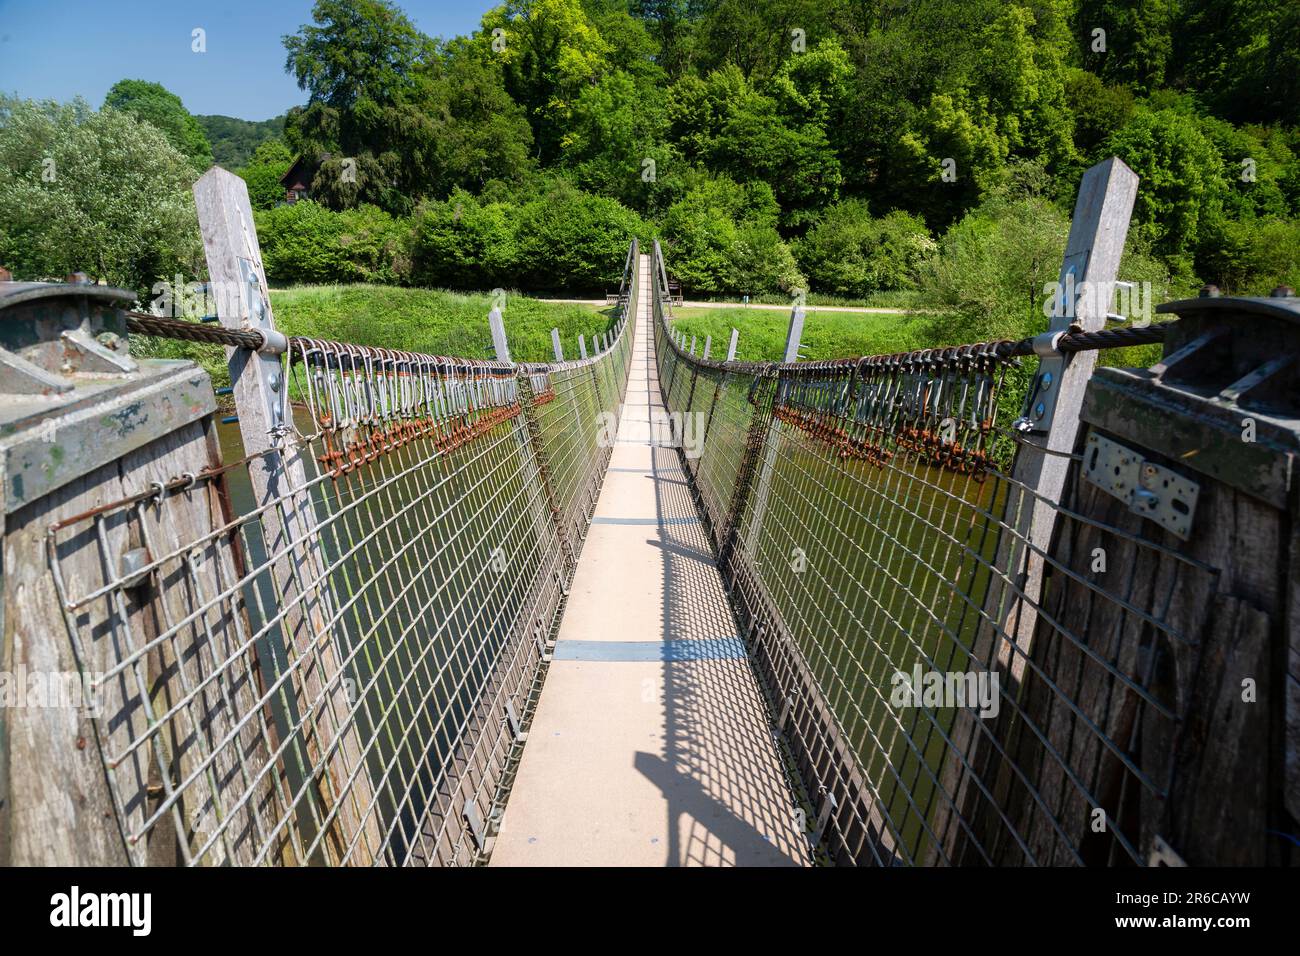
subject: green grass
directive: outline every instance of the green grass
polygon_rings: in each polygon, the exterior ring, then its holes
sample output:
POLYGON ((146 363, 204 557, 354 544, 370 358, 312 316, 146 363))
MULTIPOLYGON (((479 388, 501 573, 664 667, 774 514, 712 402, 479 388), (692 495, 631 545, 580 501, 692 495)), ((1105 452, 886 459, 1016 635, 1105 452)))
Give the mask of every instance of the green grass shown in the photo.
MULTIPOLYGON (((883 290, 862 298, 855 298, 823 293, 809 292, 806 296, 806 303, 811 306, 836 307, 861 307, 909 309, 920 306, 921 294, 915 290, 883 290)), ((733 294, 694 293, 685 289, 685 298, 691 301, 731 303, 739 301, 741 296, 733 294)), ((750 302, 754 304, 781 305, 790 305, 791 301, 788 295, 773 293, 750 295, 750 302)))
MULTIPOLYGON (((271 290, 271 301, 277 327, 284 333, 433 354, 475 358, 494 357, 487 316, 493 302, 489 294, 468 294, 437 290, 359 284, 355 285, 303 286, 271 290)), ((567 357, 578 356, 577 335, 586 335, 589 346, 593 336, 611 327, 614 312, 589 305, 547 302, 513 294, 507 297, 503 314, 512 356, 516 361, 547 361, 553 358, 550 330, 558 327, 567 357)), ((207 346, 145 337, 132 341, 132 352, 139 356, 192 358, 205 367, 218 387, 230 384, 224 353, 220 346, 207 346)))
MULTIPOLYGON (((934 346, 925 337, 931 316, 925 315, 855 313, 817 310, 806 312, 801 352, 809 360, 897 352, 934 346)), ((678 308, 674 310, 674 326, 698 338, 697 353, 702 351, 705 335, 711 335, 713 340, 711 357, 724 358, 732 327, 740 330, 736 359, 744 361, 781 360, 790 316, 785 311, 739 308, 678 308)))
MULTIPOLYGON (((895 353, 920 349, 945 347, 977 341, 973 334, 955 339, 940 332, 935 313, 879 314, 827 311, 807 311, 800 352, 804 359, 824 359, 895 353)), ((706 334, 714 338, 710 358, 724 359, 732 327, 740 330, 736 359, 743 361, 781 361, 789 322, 789 313, 782 311, 737 307, 729 308, 675 308, 673 326, 697 337, 697 354, 701 354, 706 334)), ((1101 366, 1146 367, 1160 360, 1161 345, 1102 350, 1098 358, 1101 366)), ((1043 331, 1027 322, 1019 337, 1043 331)))

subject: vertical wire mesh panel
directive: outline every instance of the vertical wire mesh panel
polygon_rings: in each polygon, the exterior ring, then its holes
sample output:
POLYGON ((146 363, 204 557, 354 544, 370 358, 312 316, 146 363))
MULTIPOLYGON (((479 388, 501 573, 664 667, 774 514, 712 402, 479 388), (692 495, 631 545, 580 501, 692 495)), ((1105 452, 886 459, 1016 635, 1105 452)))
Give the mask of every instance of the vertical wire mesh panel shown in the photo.
POLYGON ((713 363, 697 360, 674 344, 656 283, 654 308, 657 357, 670 411, 707 416, 703 455, 688 464, 756 664, 816 808, 818 837, 832 860, 871 864, 1138 864, 1171 782, 1170 742, 1183 718, 1170 674, 1196 665, 1198 626, 1174 600, 1175 589, 1216 572, 1149 539, 1087 516, 1082 510, 1078 455, 1062 500, 1047 501, 1012 478, 1019 371, 997 343, 821 363, 713 363), (1050 553, 1031 544, 1025 518, 1036 505, 1054 512, 1058 538, 1050 553), (1045 564, 1047 585, 1035 596, 1024 590, 1024 568, 1031 559, 1045 564))
POLYGON ((612 346, 584 362, 531 367, 453 359, 307 339, 292 339, 286 365, 294 426, 276 450, 197 474, 164 479, 53 526, 47 538, 52 571, 77 658, 111 662, 88 678, 101 703, 93 721, 119 825, 133 864, 464 865, 477 861, 491 839, 500 786, 546 656, 546 644, 610 450, 598 437, 602 415, 616 422, 627 372, 632 324, 625 322, 633 275, 612 346), (168 523, 170 501, 205 499, 212 520, 201 528, 168 523), (275 467, 268 498, 254 501, 248 471, 275 467), (303 463, 300 485, 277 463, 288 455, 303 463))

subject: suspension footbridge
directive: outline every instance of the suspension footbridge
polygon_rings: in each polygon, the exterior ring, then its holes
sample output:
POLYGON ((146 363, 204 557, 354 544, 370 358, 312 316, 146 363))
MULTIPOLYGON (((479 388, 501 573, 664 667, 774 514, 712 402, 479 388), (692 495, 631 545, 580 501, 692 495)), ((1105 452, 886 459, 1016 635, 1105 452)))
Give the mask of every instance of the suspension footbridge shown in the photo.
MULTIPOLYGON (((762 696, 687 483, 660 387, 649 333, 652 311, 648 295, 636 296, 632 360, 619 429, 557 635, 546 683, 492 857, 493 865, 774 865, 806 862, 809 852, 799 820, 799 805, 777 750, 762 696)), ((638 289, 650 289, 651 257, 640 254, 638 289)))
POLYGON ((1286 862, 1300 803, 1300 630, 1295 614, 1295 369, 1300 303, 1287 289, 1267 298, 1205 297, 1162 305, 1167 321, 1107 326, 1137 178, 1116 159, 1085 174, 1062 267, 1060 304, 1042 335, 897 354, 797 361, 801 311, 794 310, 784 362, 721 361, 674 325, 664 250, 631 241, 611 321, 574 360, 513 362, 503 315, 489 316, 496 358, 468 360, 285 335, 275 327, 248 198, 240 180, 216 168, 195 184, 216 321, 202 323, 130 311, 131 294, 86 283, 0 283, 0 468, 4 476, 3 674, 23 674, 27 705, 0 709, 0 862, 97 865, 1155 865, 1286 862), (222 416, 207 375, 191 361, 135 358, 130 340, 146 334, 225 346, 237 416, 222 416), (1103 350, 1158 346, 1154 362, 1098 366, 1103 350))

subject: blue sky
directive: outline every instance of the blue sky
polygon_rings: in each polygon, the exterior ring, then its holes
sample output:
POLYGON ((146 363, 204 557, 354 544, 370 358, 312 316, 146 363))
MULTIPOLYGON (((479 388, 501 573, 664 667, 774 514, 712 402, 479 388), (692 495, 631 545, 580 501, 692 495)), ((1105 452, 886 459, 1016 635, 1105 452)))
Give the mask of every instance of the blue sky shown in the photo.
MULTIPOLYGON (((157 81, 179 95, 191 113, 229 115, 251 120, 267 119, 306 99, 283 68, 285 55, 280 39, 310 20, 312 0, 34 0, 0 0, 0 91, 29 98, 67 100, 79 95, 98 108, 109 88, 121 78, 157 81), (192 30, 205 29, 207 53, 192 52, 192 30)), ((447 37, 464 34, 476 27, 483 13, 502 0, 397 0, 418 27, 429 35, 447 37)))

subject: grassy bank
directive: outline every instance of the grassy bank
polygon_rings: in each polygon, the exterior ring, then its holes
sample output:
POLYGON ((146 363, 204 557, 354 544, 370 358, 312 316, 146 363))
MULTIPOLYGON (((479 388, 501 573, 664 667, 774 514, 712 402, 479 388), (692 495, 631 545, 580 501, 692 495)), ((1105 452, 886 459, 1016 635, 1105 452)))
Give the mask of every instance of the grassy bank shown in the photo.
MULTIPOLYGON (((489 295, 375 285, 296 286, 270 292, 277 327, 286 333, 418 352, 474 358, 490 358, 493 354, 487 316, 493 302, 489 295)), ((611 326, 613 313, 590 305, 547 302, 509 294, 503 314, 513 359, 521 361, 546 361, 553 358, 550 331, 558 327, 567 354, 576 357, 578 334, 591 338, 611 326)), ((132 341, 132 352, 141 356, 194 358, 208 370, 217 386, 230 384, 223 348, 143 337, 132 341)))
MULTIPOLYGON (((979 340, 973 333, 963 336, 955 321, 942 322, 943 316, 935 313, 881 314, 823 311, 807 311, 800 354, 806 359, 822 359, 891 353, 950 346, 979 340)), ((789 318, 787 312, 741 308, 679 308, 674 310, 674 326, 697 338, 697 354, 702 352, 705 335, 713 336, 712 358, 724 358, 732 327, 740 329, 737 358, 743 361, 773 361, 782 359, 789 318)), ((1162 347, 1157 345, 1104 350, 1099 357, 1099 365, 1145 367, 1159 360, 1162 347)), ((1011 337, 1022 337, 1046 330, 1045 318, 1040 326, 1026 319, 1023 330, 1006 333, 1011 337)))
MULTIPOLYGON (((934 345, 925 338, 930 316, 919 315, 855 313, 817 310, 806 312, 801 351, 805 358, 816 359, 904 351, 934 345)), ((698 351, 702 350, 705 336, 711 335, 714 343, 711 357, 724 358, 732 327, 740 330, 737 359, 747 361, 780 360, 790 319, 786 311, 739 308, 679 308, 674 310, 674 325, 698 339, 698 351)))

